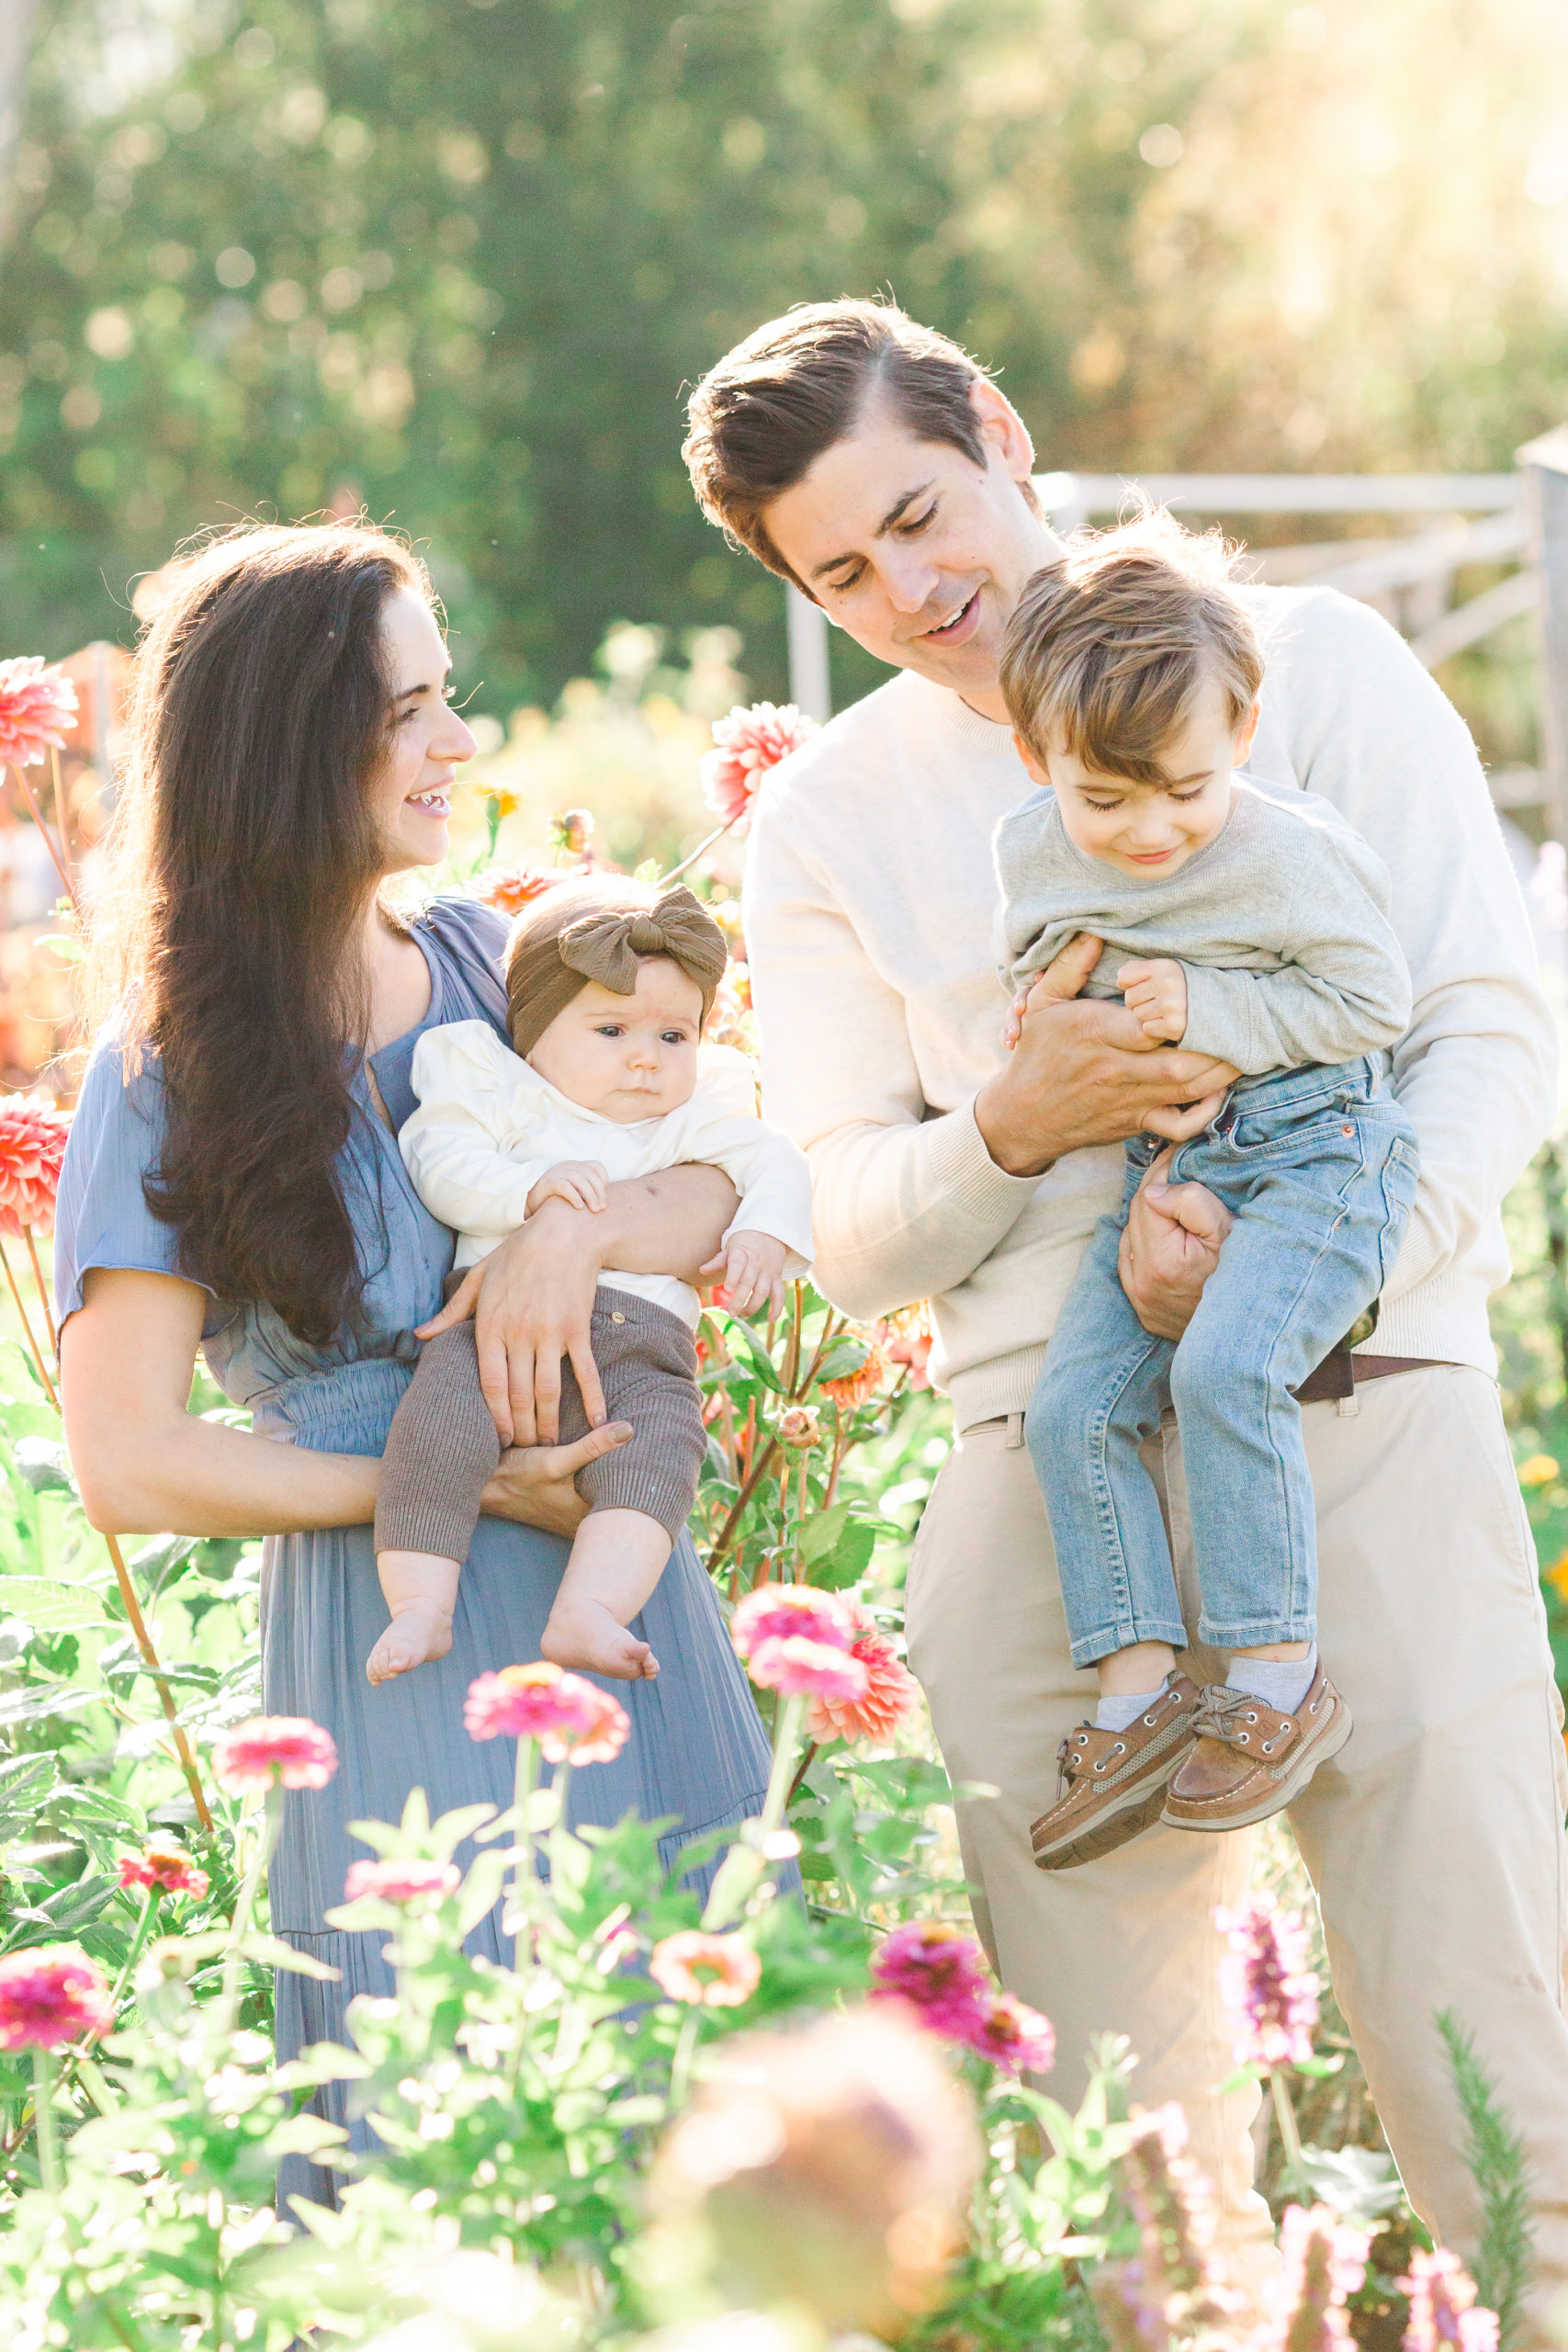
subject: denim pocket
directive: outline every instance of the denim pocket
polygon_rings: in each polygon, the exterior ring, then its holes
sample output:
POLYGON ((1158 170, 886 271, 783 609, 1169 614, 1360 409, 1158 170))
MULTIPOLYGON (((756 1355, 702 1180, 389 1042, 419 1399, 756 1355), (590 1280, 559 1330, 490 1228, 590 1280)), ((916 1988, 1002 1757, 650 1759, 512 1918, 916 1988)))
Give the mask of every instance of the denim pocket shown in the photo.
POLYGON ((1381 1175, 1383 1215, 1380 1243, 1380 1291, 1386 1285, 1397 1258, 1416 1193, 1419 1170, 1418 1151, 1404 1136, 1396 1135, 1389 1142, 1381 1175))

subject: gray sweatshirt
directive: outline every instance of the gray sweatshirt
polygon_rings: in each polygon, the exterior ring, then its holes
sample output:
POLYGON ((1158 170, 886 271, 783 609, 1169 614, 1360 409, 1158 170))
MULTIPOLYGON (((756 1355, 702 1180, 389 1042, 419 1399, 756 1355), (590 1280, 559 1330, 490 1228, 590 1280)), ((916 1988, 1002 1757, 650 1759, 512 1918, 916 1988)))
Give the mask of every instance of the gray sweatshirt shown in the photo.
POLYGON ((1077 933, 1097 934, 1106 945, 1084 992, 1119 997, 1115 973, 1128 958, 1171 958, 1182 963, 1188 988, 1188 1021, 1181 1046, 1227 1060, 1245 1075, 1348 1061, 1396 1045, 1411 1022, 1410 972, 1390 923, 1391 880, 1380 858, 1328 802, 1310 793, 1271 791, 1238 775, 1227 820, 1217 836, 1168 876, 1137 877, 1086 854, 1069 840, 1054 793, 1037 789, 1000 820, 993 839, 1005 943, 1004 982, 1026 986, 1077 933))

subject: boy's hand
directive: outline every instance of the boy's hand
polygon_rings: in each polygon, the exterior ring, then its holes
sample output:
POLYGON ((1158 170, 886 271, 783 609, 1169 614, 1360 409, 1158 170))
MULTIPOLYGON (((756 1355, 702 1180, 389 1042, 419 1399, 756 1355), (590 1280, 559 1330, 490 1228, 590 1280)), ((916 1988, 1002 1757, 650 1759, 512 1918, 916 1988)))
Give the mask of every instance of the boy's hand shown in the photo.
POLYGON ((1145 1035, 1158 1041, 1179 1045, 1185 1033, 1188 1017, 1188 991, 1182 965, 1172 959, 1132 960, 1120 967, 1116 978, 1128 1009, 1135 1014, 1145 1035))
POLYGON ((1102 951, 1102 943, 1091 934, 1077 933, 1027 989, 1021 989, 1010 1006, 1004 1035, 1006 1051, 1014 1052, 1021 1042, 1025 1014, 1045 1003, 1075 999, 1089 978, 1102 951))
POLYGON ((608 1173, 604 1164, 592 1161, 574 1162, 566 1161, 550 1168, 532 1187, 525 1203, 525 1213, 532 1216, 546 1200, 556 1197, 579 1209, 601 1213, 608 1207, 608 1173))
POLYGON ((768 1234, 742 1230, 731 1233, 722 1251, 699 1270, 705 1274, 720 1274, 728 1290, 729 1310, 739 1315, 750 1314, 767 1300, 775 1317, 783 1312, 784 1304, 784 1272, 788 1254, 785 1245, 768 1234))

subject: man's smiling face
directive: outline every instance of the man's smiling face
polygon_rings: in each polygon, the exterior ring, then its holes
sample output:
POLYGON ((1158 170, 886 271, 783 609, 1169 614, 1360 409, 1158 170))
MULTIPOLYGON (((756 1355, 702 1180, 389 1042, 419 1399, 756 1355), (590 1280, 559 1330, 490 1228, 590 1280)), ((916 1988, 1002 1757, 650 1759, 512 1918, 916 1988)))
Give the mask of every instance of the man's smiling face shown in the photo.
POLYGON ((980 382, 972 395, 981 424, 987 461, 982 469, 957 447, 916 437, 889 401, 873 395, 854 429, 823 451, 798 482, 770 503, 762 519, 774 546, 833 621, 877 658, 953 689, 986 716, 1006 719, 997 680, 1006 625, 1026 579, 1051 557, 1055 542, 1023 492, 1034 459, 1028 435, 1008 402, 987 383, 980 382))

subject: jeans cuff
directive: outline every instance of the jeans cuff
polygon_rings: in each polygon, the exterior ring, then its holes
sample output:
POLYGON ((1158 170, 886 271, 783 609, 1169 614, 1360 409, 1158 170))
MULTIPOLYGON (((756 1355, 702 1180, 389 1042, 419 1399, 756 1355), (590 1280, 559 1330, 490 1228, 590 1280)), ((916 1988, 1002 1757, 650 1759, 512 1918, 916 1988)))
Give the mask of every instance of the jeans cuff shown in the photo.
POLYGON ((1162 1643, 1179 1651, 1188 1646, 1188 1634, 1180 1620, 1170 1621, 1130 1622, 1070 1642, 1073 1665, 1080 1670, 1093 1667, 1103 1658, 1142 1643, 1162 1643))

